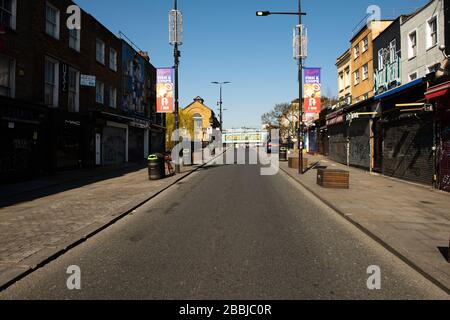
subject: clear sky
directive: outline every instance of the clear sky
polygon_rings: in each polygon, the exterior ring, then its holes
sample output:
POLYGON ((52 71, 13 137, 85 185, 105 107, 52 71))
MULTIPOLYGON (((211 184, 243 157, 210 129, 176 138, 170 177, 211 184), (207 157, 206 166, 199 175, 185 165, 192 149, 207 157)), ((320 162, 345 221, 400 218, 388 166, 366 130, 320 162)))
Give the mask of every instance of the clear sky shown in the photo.
MULTIPOLYGON (((185 108, 196 96, 204 97, 206 105, 217 111, 219 88, 210 81, 232 81, 224 89, 224 108, 228 109, 224 114, 224 128, 245 126, 260 127, 261 114, 268 111, 277 103, 291 101, 297 97, 297 78, 296 63, 292 56, 292 29, 299 19, 295 16, 280 16, 256 17, 255 12, 259 10, 282 11, 297 11, 297 0, 179 0, 179 9, 183 12, 184 26, 184 43, 181 47, 180 86, 180 105, 185 108)), ((323 94, 335 96, 337 92, 336 58, 349 47, 349 41, 355 28, 365 16, 368 5, 376 4, 380 7, 383 19, 391 19, 401 14, 409 13, 425 4, 428 0, 302 0, 303 10, 308 13, 303 22, 308 27, 309 43, 309 55, 305 66, 322 68, 323 94)), ((168 43, 168 13, 173 5, 173 0, 74 0, 85 10, 95 17, 114 33, 123 32, 142 49, 149 52, 152 64, 156 67, 173 66, 172 48, 168 43)))

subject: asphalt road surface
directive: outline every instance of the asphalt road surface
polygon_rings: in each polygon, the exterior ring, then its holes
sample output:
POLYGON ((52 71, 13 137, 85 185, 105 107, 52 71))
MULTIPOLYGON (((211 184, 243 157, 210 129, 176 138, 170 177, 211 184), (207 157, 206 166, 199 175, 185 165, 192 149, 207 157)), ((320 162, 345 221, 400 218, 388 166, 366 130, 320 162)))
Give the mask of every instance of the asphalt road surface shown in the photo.
POLYGON ((205 167, 152 200, 134 213, 0 293, 0 299, 382 299, 449 298, 446 294, 337 214, 319 202, 283 173, 273 176, 260 176, 260 166, 240 165, 224 165, 205 167), (81 268, 81 290, 68 290, 66 283, 68 277, 67 268, 75 264, 81 268), (379 266, 381 271, 381 290, 367 289, 367 268, 372 265, 379 266))

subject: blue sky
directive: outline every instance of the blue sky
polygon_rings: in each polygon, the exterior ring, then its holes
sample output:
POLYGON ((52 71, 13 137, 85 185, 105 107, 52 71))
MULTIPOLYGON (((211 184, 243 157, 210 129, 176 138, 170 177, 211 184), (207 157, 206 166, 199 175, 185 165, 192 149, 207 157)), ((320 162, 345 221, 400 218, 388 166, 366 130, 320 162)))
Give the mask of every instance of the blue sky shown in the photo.
MULTIPOLYGON (((270 110, 277 103, 290 101, 296 98, 297 92, 296 62, 292 57, 292 30, 298 18, 294 16, 280 16, 256 17, 255 12, 259 10, 284 11, 296 11, 298 0, 179 0, 179 8, 183 12, 184 26, 184 43, 181 48, 180 85, 180 102, 182 107, 187 106, 196 95, 203 97, 206 104, 217 112, 219 89, 210 81, 232 81, 224 89, 224 107, 228 109, 224 114, 224 128, 246 126, 259 127, 262 113, 270 110)), ((323 95, 336 95, 337 85, 335 63, 337 57, 347 49, 354 29, 364 17, 368 6, 374 4, 381 8, 382 18, 390 19, 402 13, 408 13, 425 4, 428 0, 347 0, 343 1, 325 0, 302 0, 303 8, 308 14, 304 19, 304 24, 308 27, 309 43, 309 55, 305 66, 322 68, 323 95)), ((157 67, 173 66, 172 48, 168 43, 168 13, 173 5, 173 0, 74 0, 85 10, 95 17, 114 33, 123 32, 142 49, 149 52, 152 64, 157 67)))

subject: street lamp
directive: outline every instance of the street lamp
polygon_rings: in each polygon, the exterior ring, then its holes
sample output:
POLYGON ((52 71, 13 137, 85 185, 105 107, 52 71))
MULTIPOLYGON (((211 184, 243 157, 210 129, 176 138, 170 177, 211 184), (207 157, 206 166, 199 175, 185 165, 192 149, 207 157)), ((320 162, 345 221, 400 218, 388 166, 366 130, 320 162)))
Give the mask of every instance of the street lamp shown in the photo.
POLYGON ((220 86, 220 98, 219 102, 220 118, 220 131, 223 132, 223 113, 224 109, 222 107, 223 103, 222 98, 222 86, 226 84, 230 84, 232 82, 227 81, 225 82, 212 82, 212 84, 215 84, 220 86))
MULTIPOLYGON (((175 123, 176 137, 176 141, 179 142, 179 102, 179 88, 178 84, 179 80, 179 62, 181 55, 179 50, 179 46, 182 45, 182 13, 178 9, 177 0, 174 0, 174 9, 170 11, 169 16, 169 43, 174 46, 174 59, 175 81, 174 108, 175 106, 175 123)), ((180 173, 181 169, 179 164, 177 160, 175 167, 176 173, 180 173)))
POLYGON ((298 0, 298 12, 281 12, 259 11, 256 12, 256 15, 260 17, 262 16, 277 15, 296 15, 299 17, 299 21, 298 25, 294 28, 294 57, 298 62, 298 80, 299 86, 298 90, 299 104, 299 128, 298 132, 299 154, 299 173, 304 174, 303 161, 303 100, 302 102, 303 94, 303 81, 302 77, 303 65, 303 60, 306 59, 306 44, 307 46, 306 37, 306 28, 302 24, 302 16, 306 15, 306 13, 302 12, 301 0, 298 0))

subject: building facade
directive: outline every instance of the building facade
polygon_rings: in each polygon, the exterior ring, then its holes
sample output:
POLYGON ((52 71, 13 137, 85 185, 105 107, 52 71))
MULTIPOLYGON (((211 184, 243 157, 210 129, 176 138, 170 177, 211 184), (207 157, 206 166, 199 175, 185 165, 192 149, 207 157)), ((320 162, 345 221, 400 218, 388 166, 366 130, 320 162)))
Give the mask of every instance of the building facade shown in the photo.
POLYGON ((352 101, 352 93, 351 89, 352 87, 351 83, 352 79, 352 71, 351 66, 352 68, 351 57, 351 48, 337 58, 336 64, 338 75, 338 94, 339 106, 351 105, 352 101))

